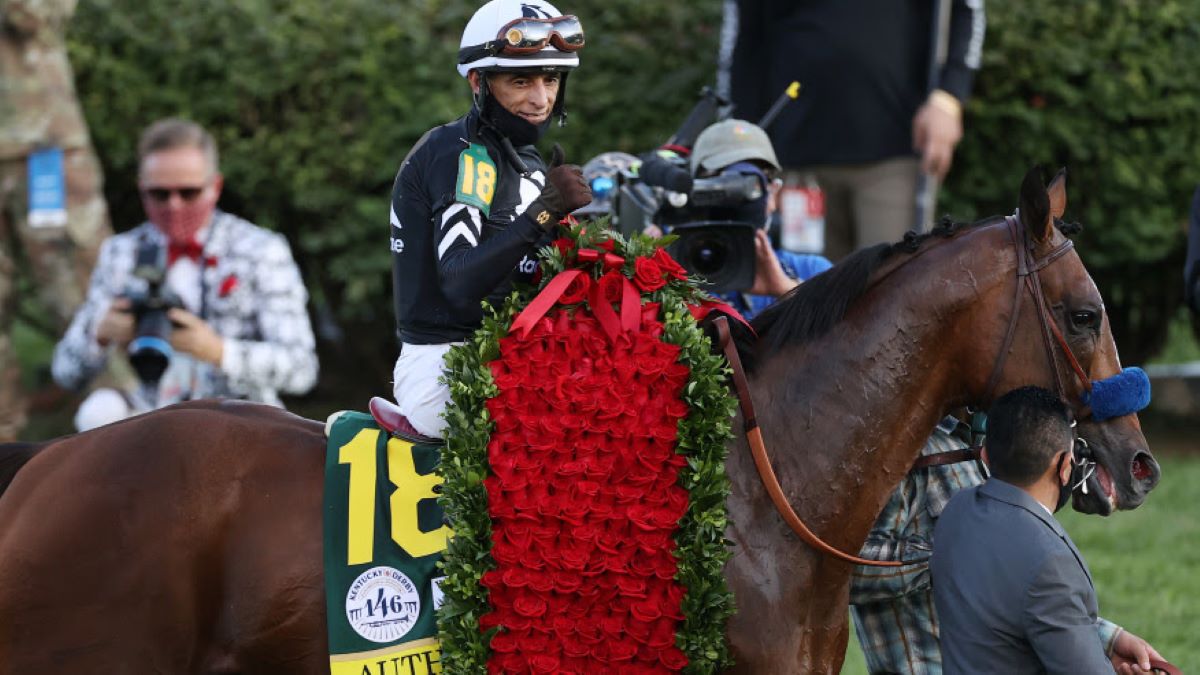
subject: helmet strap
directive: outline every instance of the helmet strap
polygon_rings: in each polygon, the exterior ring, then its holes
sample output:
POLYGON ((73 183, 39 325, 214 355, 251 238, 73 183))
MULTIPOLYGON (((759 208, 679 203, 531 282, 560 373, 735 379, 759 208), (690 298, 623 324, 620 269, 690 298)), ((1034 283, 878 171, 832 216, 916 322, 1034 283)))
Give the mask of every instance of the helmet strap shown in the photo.
POLYGON ((551 113, 551 117, 557 117, 559 128, 565 127, 567 123, 567 112, 565 107, 567 82, 570 71, 563 71, 560 76, 559 87, 558 93, 555 105, 551 113))

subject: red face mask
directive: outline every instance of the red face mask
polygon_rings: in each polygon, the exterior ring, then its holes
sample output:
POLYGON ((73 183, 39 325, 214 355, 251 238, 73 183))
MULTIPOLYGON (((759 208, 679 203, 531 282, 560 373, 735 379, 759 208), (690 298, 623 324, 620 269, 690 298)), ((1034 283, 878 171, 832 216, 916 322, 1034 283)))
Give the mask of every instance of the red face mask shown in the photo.
POLYGON ((179 196, 171 194, 166 202, 144 193, 142 197, 143 207, 148 219, 172 241, 182 243, 193 241, 198 231, 208 223, 215 208, 215 201, 207 190, 189 202, 179 196))

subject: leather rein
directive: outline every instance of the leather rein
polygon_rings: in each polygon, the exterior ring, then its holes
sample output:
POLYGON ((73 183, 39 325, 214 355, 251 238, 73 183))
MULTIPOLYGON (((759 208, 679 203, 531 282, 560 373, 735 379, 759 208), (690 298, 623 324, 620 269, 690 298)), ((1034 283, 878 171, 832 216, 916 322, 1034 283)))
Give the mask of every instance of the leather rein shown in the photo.
MULTIPOLYGON (((987 395, 990 399, 998 382, 1015 334, 1016 325, 1020 314, 1022 288, 1028 289, 1036 308, 1046 353, 1053 368, 1058 395, 1066 400, 1066 390, 1055 353, 1052 340, 1056 341, 1085 389, 1090 391, 1091 383, 1050 314, 1037 273, 1073 249, 1073 241, 1066 239, 1040 260, 1033 257, 1034 245, 1018 217, 1007 216, 1006 223, 1016 250, 1018 268, 1012 312, 1004 340, 987 385, 987 395)), ((922 561, 886 561, 865 559, 840 550, 825 542, 808 528, 790 505, 770 462, 757 420, 745 373, 734 342, 730 337, 727 317, 721 316, 714 321, 722 348, 733 372, 733 380, 744 422, 744 432, 760 478, 776 509, 787 524, 804 542, 821 553, 852 564, 880 567, 898 567, 922 561)), ((917 466, 931 466, 978 458, 973 448, 919 458, 917 466)))

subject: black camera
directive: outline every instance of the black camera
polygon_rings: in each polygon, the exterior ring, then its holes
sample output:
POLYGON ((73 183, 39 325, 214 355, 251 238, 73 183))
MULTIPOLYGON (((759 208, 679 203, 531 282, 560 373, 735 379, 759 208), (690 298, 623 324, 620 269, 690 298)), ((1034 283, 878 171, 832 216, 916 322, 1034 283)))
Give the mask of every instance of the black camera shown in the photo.
POLYGON ((644 159, 637 175, 625 171, 618 175, 613 207, 615 227, 624 234, 639 232, 652 223, 677 236, 667 251, 689 272, 703 278, 707 289, 714 292, 748 290, 753 284, 755 269, 755 229, 762 225, 765 214, 765 189, 758 176, 738 174, 692 179, 683 164, 657 155, 650 155, 644 159))
POLYGON ((128 348, 129 359, 140 381, 147 385, 156 385, 169 365, 173 352, 169 339, 174 327, 167 314, 170 309, 184 306, 180 298, 174 293, 165 287, 165 267, 163 253, 160 247, 151 240, 143 240, 139 246, 133 276, 143 281, 145 286, 133 289, 126 293, 135 319, 134 337, 128 348))
MULTIPOLYGON (((755 273, 755 230, 765 224, 767 189, 760 176, 737 173, 698 178, 692 176, 688 162, 677 153, 658 151, 643 155, 639 164, 632 156, 626 156, 630 162, 597 168, 596 176, 589 178, 598 207, 587 214, 594 215, 608 207, 614 228, 625 235, 641 232, 654 224, 677 238, 667 250, 687 271, 704 279, 706 289, 715 292, 748 290, 753 284, 755 273)), ((664 148, 690 149, 702 131, 716 119, 718 110, 728 104, 707 87, 679 130, 664 144, 664 148)), ((584 167, 585 176, 593 163, 615 153, 605 153, 584 167)))

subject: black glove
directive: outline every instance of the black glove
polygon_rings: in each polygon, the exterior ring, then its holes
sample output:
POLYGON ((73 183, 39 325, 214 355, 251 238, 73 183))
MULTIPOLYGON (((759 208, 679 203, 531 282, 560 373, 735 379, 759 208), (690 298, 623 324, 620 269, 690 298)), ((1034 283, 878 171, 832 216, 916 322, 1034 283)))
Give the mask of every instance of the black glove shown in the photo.
POLYGON ((555 144, 544 187, 540 195, 529 207, 529 211, 538 223, 548 230, 553 228, 566 215, 592 202, 591 187, 583 177, 580 166, 564 164, 565 156, 560 145, 555 144))

